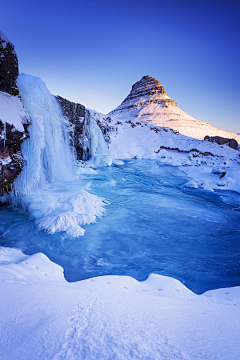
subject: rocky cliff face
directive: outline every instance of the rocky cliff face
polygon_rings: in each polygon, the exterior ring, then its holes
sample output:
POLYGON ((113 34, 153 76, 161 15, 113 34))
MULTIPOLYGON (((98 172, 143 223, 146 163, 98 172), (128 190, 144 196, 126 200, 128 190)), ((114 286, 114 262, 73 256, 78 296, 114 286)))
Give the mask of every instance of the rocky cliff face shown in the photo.
POLYGON ((29 124, 29 118, 22 105, 18 96, 19 92, 16 81, 19 73, 18 66, 18 62, 14 47, 4 34, 0 30, 0 196, 9 191, 14 180, 21 171, 23 166, 23 159, 21 151, 21 144, 23 140, 27 138, 27 127, 29 124))
POLYGON ((72 102, 57 95, 56 97, 60 104, 62 108, 65 115, 69 122, 69 126, 70 144, 74 150, 76 160, 81 160, 85 161, 89 159, 91 155, 90 152, 91 146, 91 142, 89 117, 86 116, 86 111, 85 107, 81 104, 72 102))
POLYGON ((112 119, 108 116, 103 115, 95 111, 89 110, 85 108, 82 104, 72 102, 57 95, 56 98, 59 102, 66 118, 69 123, 69 127, 70 143, 74 151, 76 160, 88 161, 92 156, 91 151, 91 132, 90 125, 91 119, 96 122, 100 129, 103 135, 105 141, 109 144, 111 141, 110 135, 112 132, 116 132, 116 128, 112 125, 112 119))
POLYGON ((226 138, 233 138, 239 142, 240 136, 216 128, 206 122, 197 120, 179 108, 176 103, 166 93, 161 83, 156 79, 149 76, 143 76, 141 80, 137 82, 133 85, 130 93, 118 107, 109 113, 109 114, 113 119, 135 121, 143 121, 152 124, 156 126, 167 127, 178 131, 182 134, 188 136, 198 139, 203 140, 206 135, 213 136, 220 136, 226 138))
POLYGON ((13 44, 8 40, 4 34, 0 30, 0 91, 9 93, 9 94, 14 96, 19 95, 19 91, 17 87, 17 83, 16 83, 19 73, 17 56, 15 52, 13 44))
POLYGON ((113 115, 120 112, 123 112, 140 109, 143 106, 155 105, 158 104, 163 108, 167 108, 171 105, 173 106, 177 106, 176 102, 171 99, 166 93, 164 88, 160 82, 154 78, 147 76, 143 76, 141 80, 137 82, 133 85, 130 93, 129 94, 117 109, 113 110, 110 114, 113 115))
POLYGON ((21 144, 23 140, 27 138, 26 132, 21 132, 16 130, 13 125, 7 123, 3 123, 0 121, 0 174, 0 197, 4 192, 8 192, 11 190, 14 179, 18 176, 22 169, 23 165, 23 159, 21 151, 21 144))

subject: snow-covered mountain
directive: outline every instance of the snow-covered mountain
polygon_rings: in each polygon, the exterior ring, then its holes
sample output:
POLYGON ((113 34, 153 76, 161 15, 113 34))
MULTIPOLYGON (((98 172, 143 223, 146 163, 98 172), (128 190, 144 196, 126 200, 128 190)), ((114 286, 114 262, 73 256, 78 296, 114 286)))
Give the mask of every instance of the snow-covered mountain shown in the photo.
MULTIPOLYGON (((195 139, 181 134, 177 131, 166 127, 154 126, 143 121, 119 120, 108 117, 108 134, 109 138, 108 145, 108 155, 111 156, 113 163, 116 163, 116 159, 156 159, 162 164, 166 164, 179 167, 179 169, 193 179, 189 184, 190 187, 199 187, 207 190, 218 189, 223 189, 234 190, 240 192, 240 186, 239 182, 240 172, 240 153, 226 144, 222 145, 204 140, 195 139)), ((92 120, 102 128, 101 124, 106 124, 106 116, 94 111, 90 111, 92 120)))
POLYGON ((149 76, 143 76, 141 80, 137 82, 133 85, 130 93, 118 107, 110 112, 108 115, 118 120, 128 120, 143 121, 158 126, 168 127, 178 131, 182 134, 188 136, 198 139, 204 139, 205 135, 214 136, 218 136, 228 138, 233 138, 240 142, 240 136, 217 128, 206 122, 197 120, 179 108, 176 102, 169 97, 162 85, 158 80, 149 76))

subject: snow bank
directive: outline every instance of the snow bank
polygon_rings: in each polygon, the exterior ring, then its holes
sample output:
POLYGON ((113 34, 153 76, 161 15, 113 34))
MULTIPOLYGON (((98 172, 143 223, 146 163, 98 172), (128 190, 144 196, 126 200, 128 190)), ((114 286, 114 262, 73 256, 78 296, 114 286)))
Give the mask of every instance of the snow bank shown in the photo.
POLYGON ((203 187, 207 190, 224 189, 240 192, 240 154, 239 150, 235 150, 226 145, 220 146, 218 144, 191 138, 180 134, 176 131, 163 127, 153 126, 144 122, 125 120, 117 121, 113 119, 111 125, 112 130, 110 134, 109 152, 113 159, 113 163, 117 159, 129 159, 134 158, 155 159, 165 164, 176 166, 189 177, 197 180, 199 184, 205 184, 204 186, 198 185, 197 187, 203 187), (219 168, 219 173, 212 171, 216 168, 219 168))
POLYGON ((24 132, 23 122, 24 123, 28 123, 29 118, 19 98, 18 97, 14 97, 8 94, 9 93, 1 92, 0 90, 0 120, 4 123, 8 123, 12 125, 19 131, 24 132))
POLYGON ((52 262, 44 255, 39 253, 32 256, 23 255, 18 249, 0 248, 1 318, 0 327, 1 335, 0 342, 1 360, 14 359, 34 360, 57 359, 86 359, 90 360, 101 359, 181 359, 190 360, 195 359, 238 360, 240 356, 239 341, 240 287, 209 291, 201 295, 195 295, 177 280, 159 275, 151 275, 144 283, 125 276, 105 276, 74 283, 67 283, 64 278, 62 268, 52 262))

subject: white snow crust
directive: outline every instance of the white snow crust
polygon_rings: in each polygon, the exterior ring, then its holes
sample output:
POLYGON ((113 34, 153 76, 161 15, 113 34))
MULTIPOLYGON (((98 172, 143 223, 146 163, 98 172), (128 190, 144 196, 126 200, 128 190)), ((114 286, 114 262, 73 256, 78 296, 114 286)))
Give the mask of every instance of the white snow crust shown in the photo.
POLYGON ((214 290, 197 296, 177 280, 159 275, 150 275, 146 281, 140 282, 128 276, 105 276, 68 284, 63 276, 63 269, 49 260, 46 256, 40 253, 30 256, 24 255, 20 250, 0 247, 0 301, 1 305, 0 338, 1 360, 28 360, 65 359, 110 360, 114 359, 125 360, 130 359, 183 360, 238 360, 240 356, 239 338, 240 328, 239 320, 240 314, 240 287, 214 290))
POLYGON ((12 125, 19 131, 24 132, 24 129, 23 124, 28 123, 29 119, 29 117, 20 100, 18 97, 14 97, 8 94, 9 93, 1 92, 0 90, 0 120, 4 123, 8 123, 12 125))

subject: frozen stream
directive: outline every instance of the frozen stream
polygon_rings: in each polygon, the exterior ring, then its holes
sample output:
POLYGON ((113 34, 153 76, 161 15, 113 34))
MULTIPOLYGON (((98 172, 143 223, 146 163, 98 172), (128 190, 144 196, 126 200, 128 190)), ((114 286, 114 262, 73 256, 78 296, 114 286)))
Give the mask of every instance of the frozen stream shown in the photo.
POLYGON ((88 187, 89 192, 102 196, 111 203, 106 207, 107 214, 93 224, 85 226, 86 231, 84 236, 77 238, 70 238, 63 232, 50 235, 36 228, 35 224, 26 216, 5 206, 0 206, 0 245, 20 248, 27 254, 42 252, 64 268, 67 281, 74 281, 102 275, 128 275, 142 281, 151 273, 155 273, 170 276, 178 279, 196 293, 201 293, 209 289, 240 285, 240 195, 233 192, 212 192, 195 189, 187 189, 182 187, 188 180, 181 171, 174 167, 160 165, 156 160, 133 160, 125 162, 123 166, 102 167, 96 174, 83 176, 83 184, 88 187))

